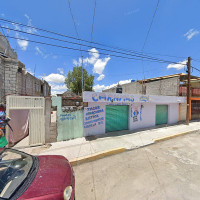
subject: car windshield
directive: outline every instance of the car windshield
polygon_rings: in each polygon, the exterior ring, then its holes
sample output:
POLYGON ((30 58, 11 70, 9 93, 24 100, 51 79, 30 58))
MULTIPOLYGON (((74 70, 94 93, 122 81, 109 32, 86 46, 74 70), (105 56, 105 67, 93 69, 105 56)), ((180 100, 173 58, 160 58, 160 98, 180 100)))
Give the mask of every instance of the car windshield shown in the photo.
POLYGON ((11 149, 6 149, 0 152, 0 198, 5 199, 10 199, 11 197, 20 186, 28 175, 31 168, 33 164, 33 160, 31 156, 27 154, 11 149))

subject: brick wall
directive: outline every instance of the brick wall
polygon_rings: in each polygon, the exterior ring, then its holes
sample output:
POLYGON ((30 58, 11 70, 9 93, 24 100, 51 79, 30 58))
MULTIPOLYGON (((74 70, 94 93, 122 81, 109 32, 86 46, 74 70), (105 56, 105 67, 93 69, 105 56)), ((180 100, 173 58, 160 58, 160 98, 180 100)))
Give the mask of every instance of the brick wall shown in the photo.
POLYGON ((146 94, 149 95, 155 95, 172 96, 179 96, 179 86, 180 82, 179 77, 176 77, 172 78, 166 79, 155 81, 148 83, 145 84, 146 88, 146 94))

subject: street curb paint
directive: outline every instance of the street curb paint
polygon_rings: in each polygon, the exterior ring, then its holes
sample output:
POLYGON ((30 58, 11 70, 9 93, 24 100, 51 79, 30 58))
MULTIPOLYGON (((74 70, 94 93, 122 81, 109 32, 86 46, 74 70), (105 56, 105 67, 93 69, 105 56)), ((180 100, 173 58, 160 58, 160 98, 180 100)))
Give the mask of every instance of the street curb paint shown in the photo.
POLYGON ((72 166, 79 165, 77 164, 82 164, 88 162, 89 162, 103 158, 109 156, 121 153, 126 151, 126 148, 115 148, 117 149, 112 149, 110 150, 97 153, 93 154, 90 156, 81 157, 77 159, 74 159, 69 161, 72 166))
POLYGON ((198 130, 193 130, 195 131, 188 131, 176 134, 173 135, 160 138, 154 139, 154 143, 156 143, 167 140, 180 136, 184 136, 183 135, 196 132, 198 130))

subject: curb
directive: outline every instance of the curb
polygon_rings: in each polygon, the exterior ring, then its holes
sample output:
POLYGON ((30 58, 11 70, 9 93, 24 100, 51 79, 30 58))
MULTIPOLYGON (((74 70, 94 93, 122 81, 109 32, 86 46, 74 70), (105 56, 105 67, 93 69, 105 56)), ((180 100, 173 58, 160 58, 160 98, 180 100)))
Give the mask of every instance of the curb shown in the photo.
POLYGON ((117 149, 112 149, 110 150, 97 153, 94 154, 90 156, 81 157, 77 159, 74 159, 69 161, 72 166, 79 165, 77 164, 82 164, 88 162, 89 162, 103 158, 109 156, 121 153, 126 151, 126 148, 115 148, 117 149))
POLYGON ((176 134, 173 135, 160 138, 154 139, 154 143, 156 143, 167 140, 172 139, 179 136, 183 136, 183 135, 196 132, 196 130, 192 131, 188 131, 176 134))

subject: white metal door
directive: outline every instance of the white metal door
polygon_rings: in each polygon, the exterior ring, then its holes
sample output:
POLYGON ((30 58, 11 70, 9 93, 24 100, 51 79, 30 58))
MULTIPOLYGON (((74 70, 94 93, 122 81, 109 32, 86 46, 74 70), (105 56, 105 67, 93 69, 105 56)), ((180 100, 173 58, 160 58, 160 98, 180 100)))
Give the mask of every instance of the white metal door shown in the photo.
MULTIPOLYGON (((9 116, 9 111, 12 110, 16 110, 14 109, 21 110, 26 109, 30 110, 29 119, 29 145, 44 144, 45 142, 45 116, 44 118, 45 101, 44 97, 37 97, 17 96, 7 96, 6 101, 6 113, 8 118, 9 116)), ((9 137, 8 134, 7 137, 9 137)))

